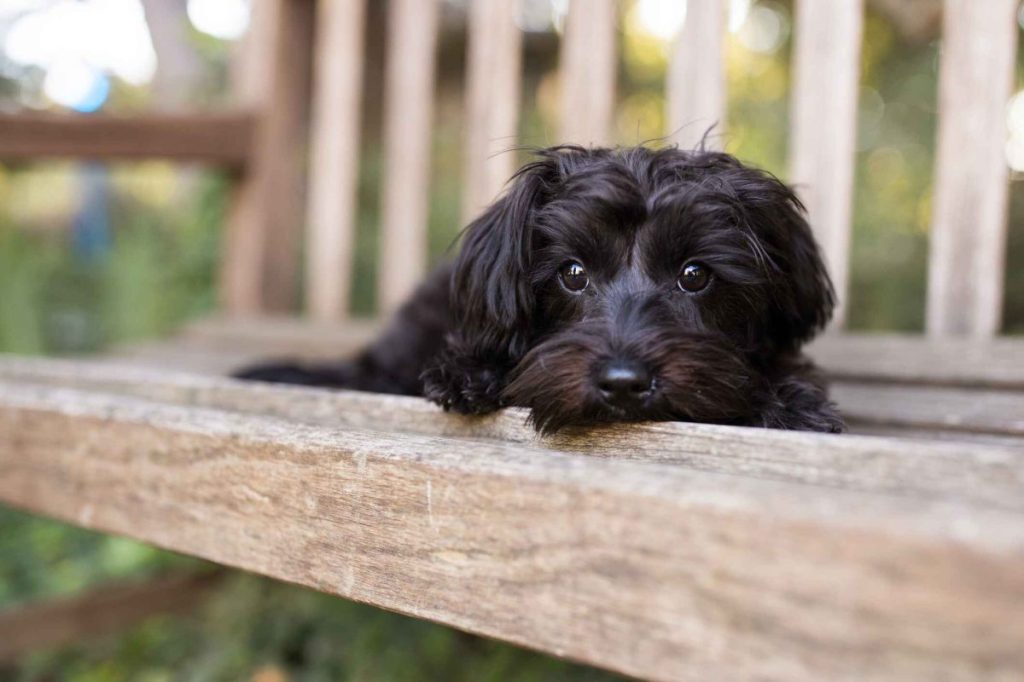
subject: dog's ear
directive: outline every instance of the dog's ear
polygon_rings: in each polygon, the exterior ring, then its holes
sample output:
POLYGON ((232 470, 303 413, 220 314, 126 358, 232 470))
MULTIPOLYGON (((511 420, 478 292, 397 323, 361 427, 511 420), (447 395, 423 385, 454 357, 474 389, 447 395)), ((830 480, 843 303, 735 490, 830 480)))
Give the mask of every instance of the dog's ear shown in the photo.
POLYGON ((731 157, 722 163, 731 177, 730 185, 735 192, 736 208, 742 217, 747 233, 754 237, 761 265, 764 269, 772 300, 766 309, 773 351, 794 351, 826 326, 832 315, 835 303, 833 286, 807 220, 804 206, 791 188, 769 173, 746 167, 731 157))
POLYGON ((776 298, 776 327, 782 347, 794 350, 824 328, 831 318, 835 305, 834 289, 819 249, 807 220, 804 207, 793 191, 778 180, 772 179, 776 186, 774 207, 770 207, 774 247, 769 250, 778 274, 773 278, 776 298))
POLYGON ((553 157, 546 157, 525 166, 512 178, 508 191, 466 228, 460 253, 455 261, 452 282, 452 310, 456 326, 464 340, 490 352, 502 352, 512 359, 524 353, 534 305, 534 296, 529 276, 532 249, 531 224, 534 214, 550 192, 557 173, 553 157))

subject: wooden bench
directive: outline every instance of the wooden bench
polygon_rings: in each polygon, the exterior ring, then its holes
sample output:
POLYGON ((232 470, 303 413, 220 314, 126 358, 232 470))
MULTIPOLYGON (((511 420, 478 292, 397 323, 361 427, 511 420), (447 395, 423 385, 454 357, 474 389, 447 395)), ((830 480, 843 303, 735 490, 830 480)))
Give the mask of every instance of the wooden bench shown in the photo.
MULTIPOLYGON (((537 439, 519 409, 476 420, 446 414, 419 399, 245 384, 221 378, 227 368, 266 355, 334 356, 358 348, 379 323, 349 320, 364 0, 273 0, 259 3, 252 35, 255 72, 274 94, 274 105, 208 118, 105 120, 0 118, 0 159, 58 155, 107 159, 147 155, 203 161, 234 168, 238 178, 222 270, 223 316, 194 324, 175 338, 88 360, 0 359, 0 501, 16 507, 623 672, 658 679, 1013 679, 1024 676, 1024 341, 997 337, 1005 263, 1007 173, 1002 154, 1003 109, 1010 93, 1017 34, 1015 1, 946 0, 941 71, 939 144, 930 261, 926 336, 844 333, 843 316, 810 350, 827 371, 854 434, 834 436, 675 423, 623 426, 537 439), (299 245, 305 240, 307 320, 263 316, 288 309, 296 298, 299 245), (304 120, 312 102, 308 201, 302 203, 304 120), (294 46, 315 44, 316 78, 310 81, 310 55, 294 46)), ((862 0, 797 1, 790 181, 799 182, 841 296, 846 299, 862 0)), ((425 269, 430 119, 439 2, 395 0, 390 4, 385 115, 386 167, 379 297, 385 313, 402 301, 425 269)), ((512 156, 492 154, 511 145, 518 111, 520 40, 511 0, 470 1, 464 215, 490 202, 512 170, 512 156)), ((564 121, 560 140, 607 143, 613 114, 617 4, 612 0, 571 0, 563 40, 564 121)), ((686 145, 697 121, 723 118, 725 85, 721 59, 724 2, 700 0, 675 45, 668 82, 669 129, 686 145)))

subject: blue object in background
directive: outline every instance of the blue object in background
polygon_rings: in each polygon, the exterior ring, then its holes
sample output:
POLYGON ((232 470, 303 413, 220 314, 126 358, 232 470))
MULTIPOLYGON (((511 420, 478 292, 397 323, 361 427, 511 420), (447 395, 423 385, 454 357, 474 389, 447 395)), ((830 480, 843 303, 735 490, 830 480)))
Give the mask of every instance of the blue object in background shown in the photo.
MULTIPOLYGON (((101 259, 110 250, 111 242, 109 207, 109 174, 104 165, 93 162, 84 162, 79 172, 82 201, 81 208, 73 218, 72 229, 73 248, 76 257, 87 262, 101 259)), ((110 94, 111 86, 109 76, 100 69, 92 69, 92 83, 78 101, 68 106, 79 113, 87 114, 99 111, 106 102, 110 94)))
POLYGON ((74 254, 80 261, 91 262, 100 260, 110 251, 112 238, 111 233, 109 205, 110 201, 109 180, 109 172, 103 164, 94 162, 86 162, 81 165, 79 173, 82 201, 81 207, 72 220, 72 242, 74 254))
POLYGON ((108 99, 111 88, 110 79, 108 75, 99 70, 94 70, 91 85, 81 98, 76 102, 70 105, 70 108, 80 113, 93 113, 99 111, 108 99))

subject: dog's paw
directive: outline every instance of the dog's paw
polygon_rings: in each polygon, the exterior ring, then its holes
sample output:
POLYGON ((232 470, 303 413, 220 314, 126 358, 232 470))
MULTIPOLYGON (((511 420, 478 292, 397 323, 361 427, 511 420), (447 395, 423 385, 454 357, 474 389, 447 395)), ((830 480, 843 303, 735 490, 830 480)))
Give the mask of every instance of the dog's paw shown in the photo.
POLYGON ((830 401, 824 388, 810 380, 796 376, 786 378, 774 387, 772 398, 760 416, 758 425, 769 428, 830 433, 844 433, 847 427, 835 404, 830 401))
POLYGON ((504 406, 501 399, 501 392, 503 384, 503 374, 492 367, 460 367, 451 363, 441 362, 427 369, 422 375, 424 395, 447 411, 452 411, 469 415, 480 415, 490 413, 504 406))

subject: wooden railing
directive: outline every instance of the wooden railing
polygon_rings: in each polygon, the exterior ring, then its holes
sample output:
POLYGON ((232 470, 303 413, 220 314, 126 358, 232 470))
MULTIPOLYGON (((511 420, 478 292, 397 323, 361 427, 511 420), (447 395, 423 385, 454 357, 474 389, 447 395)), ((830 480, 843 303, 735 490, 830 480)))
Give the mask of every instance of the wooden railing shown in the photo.
MULTIPOLYGON (((927 325, 930 335, 989 337, 999 332, 1006 239, 1007 168, 1003 155, 1004 106, 1010 95, 1016 40, 1015 1, 946 0, 941 75, 939 148, 932 227, 927 325)), ((848 287, 859 66, 864 8, 863 0, 797 0, 789 173, 802 195, 839 292, 840 306, 835 326, 842 327, 848 287)), ((495 153, 513 146, 518 93, 519 40, 510 38, 515 0, 495 0, 470 3, 464 218, 468 218, 494 197, 511 170, 511 155, 495 153)), ((604 144, 613 140, 618 3, 613 0, 573 0, 569 5, 562 52, 563 107, 559 141, 604 144)), ((665 91, 669 106, 667 134, 682 145, 693 145, 714 122, 726 123, 723 53, 726 1, 708 0, 690 4, 687 22, 675 44, 665 91)), ((380 289, 385 311, 395 307, 411 288, 426 263, 424 204, 430 189, 421 150, 410 158, 418 174, 391 165, 384 211, 386 216, 402 215, 402 228, 386 219, 382 236, 382 262, 402 266, 382 268, 380 289)), ((351 278, 351 251, 333 250, 329 259, 314 245, 309 265, 311 311, 321 320, 342 319, 348 308, 336 280, 351 278)), ((408 43, 408 27, 394 14, 407 11, 397 2, 391 20, 390 80, 423 76, 431 41, 408 43)), ((314 205, 335 203, 337 216, 348 210, 349 216, 332 224, 351 226, 351 209, 335 182, 322 180, 313 189, 314 205)), ((390 87, 391 110, 430 110, 428 90, 390 87)), ((416 147, 412 125, 389 133, 402 138, 388 148, 416 147)), ((426 0, 416 11, 431 15, 438 0, 426 0)), ((419 31, 435 30, 432 21, 421 21, 419 31)), ((326 227, 317 244, 332 243, 326 227)), ((428 126, 418 127, 414 135, 428 134, 428 126)), ((321 81, 317 91, 329 90, 331 84, 321 81)))
POLYGON ((152 115, 141 117, 93 117, 26 114, 11 114, 0 116, 0 158, 9 161, 32 161, 48 158, 76 158, 109 161, 158 157, 177 161, 207 163, 232 168, 244 168, 248 162, 253 143, 255 118, 247 113, 201 115, 152 115))

